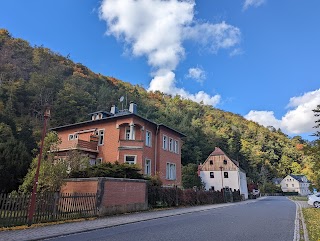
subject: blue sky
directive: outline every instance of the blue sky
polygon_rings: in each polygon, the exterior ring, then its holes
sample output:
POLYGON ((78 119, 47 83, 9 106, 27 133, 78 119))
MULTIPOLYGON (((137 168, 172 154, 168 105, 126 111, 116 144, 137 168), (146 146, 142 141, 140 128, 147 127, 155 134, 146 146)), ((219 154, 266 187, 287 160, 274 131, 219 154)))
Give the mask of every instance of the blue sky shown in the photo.
POLYGON ((127 0, 83 1, 69 0, 43 1, 3 0, 0 4, 0 27, 8 29, 13 36, 25 39, 32 45, 42 45, 65 56, 69 54, 72 60, 84 64, 95 72, 144 86, 147 90, 160 90, 169 94, 179 94, 183 97, 210 104, 220 109, 239 114, 266 126, 271 125, 279 127, 289 135, 301 135, 306 138, 313 131, 314 119, 312 111, 320 101, 320 13, 320 1, 316 0, 301 1, 295 0, 223 0, 197 1, 127 0))

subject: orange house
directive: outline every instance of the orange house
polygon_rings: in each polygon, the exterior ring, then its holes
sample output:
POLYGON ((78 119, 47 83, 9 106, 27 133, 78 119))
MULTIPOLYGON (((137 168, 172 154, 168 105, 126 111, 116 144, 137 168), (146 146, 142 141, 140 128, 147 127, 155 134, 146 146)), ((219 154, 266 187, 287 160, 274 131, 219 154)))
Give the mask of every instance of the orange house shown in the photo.
POLYGON ((157 124, 137 114, 137 105, 134 103, 130 103, 129 110, 118 111, 117 107, 112 106, 110 113, 102 111, 91 113, 91 120, 57 127, 50 129, 57 132, 61 140, 57 153, 58 157, 63 158, 67 156, 70 150, 77 150, 89 156, 91 165, 107 162, 113 163, 117 161, 121 163, 137 164, 145 175, 153 176, 157 173, 165 186, 181 185, 181 150, 182 142, 181 138, 186 136, 185 135, 163 124, 157 124))

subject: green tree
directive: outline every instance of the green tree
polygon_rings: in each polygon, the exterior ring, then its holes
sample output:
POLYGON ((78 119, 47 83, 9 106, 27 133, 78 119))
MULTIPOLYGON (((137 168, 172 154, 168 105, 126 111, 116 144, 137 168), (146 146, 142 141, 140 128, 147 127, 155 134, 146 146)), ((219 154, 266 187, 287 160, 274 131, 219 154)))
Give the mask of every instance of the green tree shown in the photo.
POLYGON ((191 163, 190 163, 185 166, 182 167, 182 184, 184 188, 192 188, 195 186, 201 188, 203 187, 203 184, 200 177, 198 175, 198 165, 191 163))
MULTIPOLYGON (((61 186, 64 182, 64 179, 68 177, 68 166, 66 162, 62 161, 58 161, 54 159, 55 153, 52 151, 56 150, 60 142, 59 138, 56 132, 49 132, 45 138, 44 143, 43 152, 43 156, 41 162, 38 183, 38 192, 52 191, 51 192, 59 191, 61 186)), ((38 161, 38 156, 33 159, 27 174, 24 179, 23 184, 19 187, 19 191, 28 193, 32 190, 38 161)))
POLYGON ((25 144, 21 141, 17 139, 14 135, 16 131, 15 125, 9 119, 1 118, 0 114, 0 174, 0 192, 10 192, 17 189, 26 173, 31 160, 32 159, 25 144), (1 119, 7 122, 8 124, 1 122, 1 119))

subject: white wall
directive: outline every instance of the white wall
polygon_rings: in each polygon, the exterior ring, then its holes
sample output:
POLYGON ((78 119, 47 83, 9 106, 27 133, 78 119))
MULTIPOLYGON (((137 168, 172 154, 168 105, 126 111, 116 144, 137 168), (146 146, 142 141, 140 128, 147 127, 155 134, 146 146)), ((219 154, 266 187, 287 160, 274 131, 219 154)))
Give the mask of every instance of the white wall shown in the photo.
MULTIPOLYGON (((232 191, 240 189, 240 194, 244 194, 245 195, 245 199, 248 199, 248 191, 247 187, 246 174, 242 172, 234 171, 228 171, 228 178, 224 178, 224 171, 222 171, 223 184, 224 187, 228 187, 232 189, 232 191), (239 183, 240 181, 240 185, 239 187, 239 183)), ((205 189, 208 190, 213 186, 215 191, 219 191, 222 189, 221 172, 221 171, 200 171, 200 176, 205 185, 205 189), (210 178, 210 172, 214 172, 214 178, 210 178)))
MULTIPOLYGON (((221 171, 200 171, 200 176, 202 180, 205 184, 205 189, 208 190, 213 186, 214 186, 214 190, 218 190, 219 192, 222 188, 221 173, 221 171), (210 172, 214 172, 214 178, 210 178, 210 172)), ((231 188, 232 190, 235 189, 237 190, 240 189, 238 183, 238 172, 236 171, 228 171, 228 178, 224 178, 223 173, 222 171, 223 182, 223 186, 231 188)))
POLYGON ((240 194, 244 194, 246 200, 247 198, 248 200, 248 192, 247 183, 246 174, 242 172, 239 172, 240 176, 240 194))

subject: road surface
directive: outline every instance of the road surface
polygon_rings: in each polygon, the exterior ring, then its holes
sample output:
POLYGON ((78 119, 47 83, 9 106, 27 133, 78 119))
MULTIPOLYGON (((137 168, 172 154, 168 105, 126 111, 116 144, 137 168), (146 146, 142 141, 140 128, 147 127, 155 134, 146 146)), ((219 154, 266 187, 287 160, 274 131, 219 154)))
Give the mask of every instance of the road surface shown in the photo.
POLYGON ((293 202, 284 197, 268 197, 253 203, 236 205, 227 207, 198 212, 157 219, 107 228, 50 239, 60 241, 64 240, 73 241, 91 240, 124 241, 180 241, 184 240, 191 241, 271 241, 292 241, 294 237, 296 206, 293 202))

